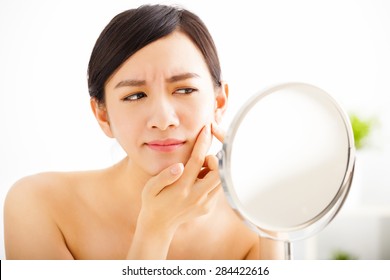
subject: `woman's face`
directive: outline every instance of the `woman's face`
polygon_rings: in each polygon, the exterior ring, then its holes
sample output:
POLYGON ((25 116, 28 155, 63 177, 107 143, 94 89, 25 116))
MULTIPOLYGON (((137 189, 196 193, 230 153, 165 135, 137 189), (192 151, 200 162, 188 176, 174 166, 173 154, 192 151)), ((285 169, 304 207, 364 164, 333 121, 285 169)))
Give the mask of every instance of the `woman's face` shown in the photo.
POLYGON ((223 88, 215 89, 209 70, 200 51, 184 33, 177 31, 144 47, 128 59, 113 75, 105 85, 105 96, 107 116, 107 127, 106 134, 117 139, 133 163, 149 174, 154 175, 170 165, 178 162, 187 163, 198 134, 203 127, 212 123, 218 111, 225 105, 226 97, 223 88))

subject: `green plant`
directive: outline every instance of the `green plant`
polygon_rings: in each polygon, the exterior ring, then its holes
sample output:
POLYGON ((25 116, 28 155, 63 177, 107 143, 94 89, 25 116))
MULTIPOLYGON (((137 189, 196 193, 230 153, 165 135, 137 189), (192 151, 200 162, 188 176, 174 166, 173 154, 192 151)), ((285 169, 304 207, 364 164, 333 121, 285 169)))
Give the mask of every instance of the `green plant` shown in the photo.
POLYGON ((342 250, 338 250, 334 252, 332 258, 334 260, 355 260, 357 259, 356 256, 353 255, 345 251, 342 250))
POLYGON ((360 118, 357 114, 351 114, 349 115, 351 123, 354 136, 354 140, 356 149, 362 149, 366 143, 366 141, 368 137, 372 130, 372 128, 374 124, 374 120, 372 119, 364 119, 360 118))

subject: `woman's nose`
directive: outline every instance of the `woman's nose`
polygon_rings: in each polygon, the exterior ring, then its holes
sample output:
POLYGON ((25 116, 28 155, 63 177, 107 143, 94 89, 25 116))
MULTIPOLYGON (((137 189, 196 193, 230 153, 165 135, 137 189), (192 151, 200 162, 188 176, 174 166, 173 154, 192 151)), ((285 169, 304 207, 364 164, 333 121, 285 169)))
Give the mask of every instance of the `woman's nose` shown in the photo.
POLYGON ((151 107, 150 117, 147 124, 149 128, 157 128, 161 130, 165 130, 169 128, 173 128, 179 126, 179 121, 174 104, 168 98, 164 97, 165 98, 158 98, 151 107))

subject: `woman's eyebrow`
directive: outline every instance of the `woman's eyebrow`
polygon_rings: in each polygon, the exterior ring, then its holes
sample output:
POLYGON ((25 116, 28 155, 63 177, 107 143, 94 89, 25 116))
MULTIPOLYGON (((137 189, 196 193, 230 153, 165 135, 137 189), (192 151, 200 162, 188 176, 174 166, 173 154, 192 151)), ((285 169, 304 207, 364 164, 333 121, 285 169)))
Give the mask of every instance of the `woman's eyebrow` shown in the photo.
POLYGON ((193 78, 199 78, 200 76, 198 74, 190 72, 185 73, 176 75, 175 75, 171 77, 166 80, 167 82, 171 83, 188 79, 193 78))
MULTIPOLYGON (((166 79, 166 82, 172 83, 188 79, 193 78, 198 78, 200 77, 198 74, 190 72, 186 72, 188 73, 184 73, 172 76, 166 79)), ((115 87, 115 88, 126 87, 135 87, 147 85, 145 80, 125 79, 127 80, 120 81, 115 87)))
POLYGON ((124 80, 119 82, 115 87, 116 90, 116 88, 125 87, 133 87, 142 86, 146 85, 146 81, 144 80, 133 80, 129 79, 131 80, 124 80))

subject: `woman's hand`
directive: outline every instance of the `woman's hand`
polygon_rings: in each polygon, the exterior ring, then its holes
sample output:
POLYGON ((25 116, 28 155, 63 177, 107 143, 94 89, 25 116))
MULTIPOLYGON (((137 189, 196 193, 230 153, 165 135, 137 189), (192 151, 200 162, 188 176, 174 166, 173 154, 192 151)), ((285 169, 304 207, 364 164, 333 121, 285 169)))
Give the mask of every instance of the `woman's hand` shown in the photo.
POLYGON ((213 156, 206 156, 211 140, 211 135, 209 126, 202 129, 195 144, 191 155, 185 167, 180 163, 170 166, 148 181, 142 194, 142 207, 140 216, 146 220, 145 223, 151 220, 153 224, 144 225, 151 229, 167 230, 171 229, 175 230, 179 225, 196 217, 206 214, 212 205, 213 200, 220 184, 217 159, 213 156), (198 175, 202 172, 203 176, 198 175), (206 169, 207 173, 203 174, 206 169))
POLYGON ((170 243, 178 226, 195 218, 207 214, 215 204, 218 191, 220 188, 220 180, 218 172, 218 161, 216 157, 212 155, 206 156, 212 138, 210 126, 205 126, 198 136, 191 155, 185 167, 180 163, 175 164, 165 169, 155 176, 150 179, 145 186, 142 195, 142 207, 138 218, 136 230, 132 245, 129 252, 128 258, 147 259, 162 259, 166 258, 170 243))
POLYGON ((211 126, 212 134, 222 143, 224 142, 225 132, 216 122, 213 122, 211 126))

